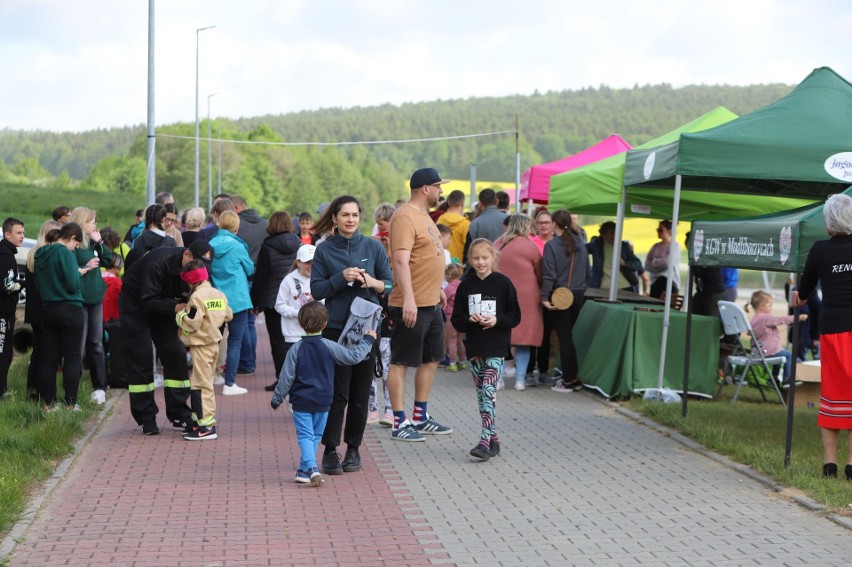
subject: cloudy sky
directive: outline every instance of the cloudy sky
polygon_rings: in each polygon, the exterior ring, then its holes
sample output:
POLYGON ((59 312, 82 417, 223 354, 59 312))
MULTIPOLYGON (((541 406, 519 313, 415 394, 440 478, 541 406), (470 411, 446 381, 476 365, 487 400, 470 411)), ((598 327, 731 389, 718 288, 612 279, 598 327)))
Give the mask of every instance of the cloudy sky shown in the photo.
MULTIPOLYGON (((210 93, 212 115, 234 118, 316 109, 540 92, 596 86, 631 87, 635 84, 710 84, 799 83, 814 67, 829 66, 852 80, 852 3, 848 0, 523 0, 347 0, 160 0, 156 5, 156 124, 195 121, 196 29, 212 25, 217 27, 200 33, 200 115, 205 117, 210 93)), ((104 127, 142 124, 146 121, 148 0, 0 0, 0 128, 80 131, 104 127)))

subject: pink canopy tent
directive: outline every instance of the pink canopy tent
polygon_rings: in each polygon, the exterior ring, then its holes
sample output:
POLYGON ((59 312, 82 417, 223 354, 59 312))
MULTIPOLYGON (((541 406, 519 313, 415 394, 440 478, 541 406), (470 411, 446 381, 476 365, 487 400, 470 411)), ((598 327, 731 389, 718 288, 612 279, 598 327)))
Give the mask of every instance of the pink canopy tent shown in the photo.
POLYGON ((522 201, 532 200, 537 203, 547 203, 549 198, 549 183, 550 177, 603 159, 631 149, 631 146, 618 135, 612 135, 593 146, 566 158, 551 162, 533 166, 524 172, 521 179, 521 186, 520 197, 522 201))

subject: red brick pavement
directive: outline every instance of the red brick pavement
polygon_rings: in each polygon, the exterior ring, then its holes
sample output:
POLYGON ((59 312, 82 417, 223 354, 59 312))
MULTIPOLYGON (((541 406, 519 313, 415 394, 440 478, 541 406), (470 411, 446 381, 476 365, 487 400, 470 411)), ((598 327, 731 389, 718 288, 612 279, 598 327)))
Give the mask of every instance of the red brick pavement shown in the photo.
POLYGON ((258 325, 258 371, 255 377, 239 377, 237 382, 249 389, 247 396, 217 396, 219 440, 189 443, 166 423, 161 396, 158 392, 160 436, 144 437, 131 417, 126 391, 110 392, 119 396, 110 415, 45 503, 8 560, 10 567, 44 565, 174 566, 337 565, 431 565, 430 559, 448 562, 448 558, 375 436, 374 426, 368 426, 361 452, 363 471, 332 477, 325 475, 326 484, 318 489, 292 481, 300 457, 290 414, 283 407, 274 413, 269 406, 270 394, 262 390, 274 375, 264 326, 258 325))

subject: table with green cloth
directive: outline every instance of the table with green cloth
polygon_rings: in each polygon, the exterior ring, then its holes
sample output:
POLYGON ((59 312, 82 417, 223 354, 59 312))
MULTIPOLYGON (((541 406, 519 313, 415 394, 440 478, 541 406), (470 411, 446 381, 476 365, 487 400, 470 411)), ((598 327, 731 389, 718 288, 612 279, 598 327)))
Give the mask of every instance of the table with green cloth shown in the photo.
MULTIPOLYGON (((657 388, 658 382, 663 323, 663 311, 635 305, 586 301, 572 330, 579 362, 579 378, 584 385, 597 390, 607 397, 626 397, 650 388, 657 388)), ((719 353, 719 340, 722 330, 719 318, 693 315, 690 358, 689 393, 709 398, 715 394, 719 353)), ((671 311, 670 318, 663 386, 681 392, 683 387, 686 323, 686 312, 671 311)))

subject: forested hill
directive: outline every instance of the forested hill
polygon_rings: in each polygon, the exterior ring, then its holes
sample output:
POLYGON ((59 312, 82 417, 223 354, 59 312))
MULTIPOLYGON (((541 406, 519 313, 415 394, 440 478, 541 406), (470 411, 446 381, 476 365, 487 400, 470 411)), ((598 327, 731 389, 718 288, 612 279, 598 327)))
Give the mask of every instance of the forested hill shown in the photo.
MULTIPOLYGON (((222 138, 261 142, 351 142, 434 138, 514 130, 516 113, 519 117, 522 168, 571 155, 616 132, 634 146, 684 124, 720 105, 740 115, 777 100, 791 90, 790 85, 716 86, 672 87, 666 84, 628 89, 594 88, 522 96, 488 97, 369 107, 341 108, 230 120, 217 118, 213 123, 214 138, 221 127, 222 138)), ((240 191, 265 210, 282 207, 300 210, 345 190, 364 196, 367 204, 397 197, 404 181, 414 168, 431 164, 449 178, 468 178, 470 163, 477 163, 479 180, 514 180, 515 142, 513 133, 492 136, 428 142, 322 147, 222 144, 223 191, 240 191)), ((53 182, 66 189, 81 186, 89 189, 144 194, 145 127, 141 125, 76 133, 0 130, 0 180, 53 182)), ((194 171, 194 142, 166 135, 194 136, 194 123, 159 126, 157 146, 157 189, 173 191, 184 200, 192 194, 194 171)), ((207 147, 202 143, 202 185, 207 186, 207 147)), ((217 183, 216 167, 218 146, 214 145, 214 187, 217 183)))

